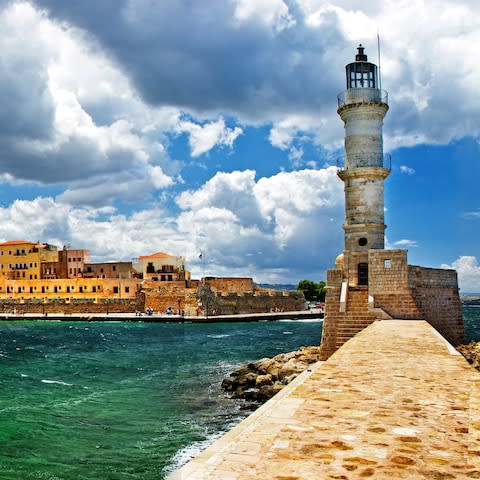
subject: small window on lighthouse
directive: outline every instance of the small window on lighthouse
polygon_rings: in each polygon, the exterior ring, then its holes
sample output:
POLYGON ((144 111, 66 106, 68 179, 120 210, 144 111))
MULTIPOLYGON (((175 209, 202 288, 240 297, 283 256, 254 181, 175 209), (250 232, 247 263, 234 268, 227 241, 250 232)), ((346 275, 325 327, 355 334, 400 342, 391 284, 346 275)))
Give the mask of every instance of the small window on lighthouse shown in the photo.
POLYGON ((368 242, 367 238, 363 237, 362 237, 358 240, 358 244, 361 246, 365 246, 369 243, 368 242))
POLYGON ((385 259, 384 262, 384 268, 391 268, 391 260, 389 259, 385 259))

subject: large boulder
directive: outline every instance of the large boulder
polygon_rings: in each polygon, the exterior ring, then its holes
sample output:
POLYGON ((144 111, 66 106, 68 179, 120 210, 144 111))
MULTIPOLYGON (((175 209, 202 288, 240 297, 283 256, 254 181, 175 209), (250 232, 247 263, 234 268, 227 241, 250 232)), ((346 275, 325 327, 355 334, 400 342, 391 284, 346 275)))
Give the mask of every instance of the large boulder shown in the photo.
POLYGON ((254 363, 250 363, 231 373, 222 383, 222 388, 236 398, 242 398, 259 402, 263 402, 269 399, 295 378, 309 366, 319 360, 319 355, 320 347, 311 346, 309 347, 302 347, 297 351, 280 354, 272 358, 263 358, 254 363))

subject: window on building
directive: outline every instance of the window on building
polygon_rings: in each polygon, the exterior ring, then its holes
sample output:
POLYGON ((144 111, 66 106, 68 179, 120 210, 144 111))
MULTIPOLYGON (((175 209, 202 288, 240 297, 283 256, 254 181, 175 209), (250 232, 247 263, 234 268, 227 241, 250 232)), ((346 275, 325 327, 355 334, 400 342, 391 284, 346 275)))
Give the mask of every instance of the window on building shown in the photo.
POLYGON ((41 293, 45 293, 45 286, 42 286, 41 289, 41 293))
POLYGON ((118 294, 119 290, 118 286, 114 286, 113 288, 113 292, 114 294, 118 294))
POLYGON ((79 288, 79 292, 82 293, 83 293, 83 288, 81 285, 79 288))
POLYGON ((130 292, 130 288, 131 287, 127 286, 125 288, 125 293, 129 293, 130 292))
POLYGON ((95 294, 96 290, 96 286, 92 286, 92 292, 94 292, 95 294))
POLYGON ((392 259, 385 259, 384 262, 384 268, 391 268, 392 265, 391 260, 392 259))
POLYGON ((68 285, 66 288, 67 293, 71 292, 70 291, 70 287, 68 285))
POLYGON ((113 272, 114 271, 116 271, 116 267, 114 264, 112 267, 113 272))

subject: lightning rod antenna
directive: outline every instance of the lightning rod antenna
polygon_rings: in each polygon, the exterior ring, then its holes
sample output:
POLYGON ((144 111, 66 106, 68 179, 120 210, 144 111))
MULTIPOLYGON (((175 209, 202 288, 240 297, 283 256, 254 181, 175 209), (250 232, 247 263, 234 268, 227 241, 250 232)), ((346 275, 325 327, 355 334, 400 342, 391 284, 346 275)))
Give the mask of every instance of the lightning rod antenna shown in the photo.
POLYGON ((378 28, 377 30, 377 41, 378 59, 378 72, 379 88, 381 91, 381 68, 380 49, 380 38, 378 28))

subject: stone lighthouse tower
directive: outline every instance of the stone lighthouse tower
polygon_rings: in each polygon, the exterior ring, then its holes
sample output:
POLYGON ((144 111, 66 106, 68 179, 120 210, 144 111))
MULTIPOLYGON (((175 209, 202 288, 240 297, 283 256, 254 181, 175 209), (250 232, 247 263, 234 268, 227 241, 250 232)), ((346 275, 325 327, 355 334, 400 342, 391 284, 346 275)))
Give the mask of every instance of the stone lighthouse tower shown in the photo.
POLYGON ((384 117, 388 110, 387 93, 380 89, 377 65, 369 62, 363 48, 360 44, 354 62, 346 65, 346 90, 338 96, 338 113, 345 125, 345 156, 343 168, 338 171, 338 175, 344 183, 345 195, 345 251, 349 256, 349 284, 368 285, 368 249, 384 249, 384 181, 390 172, 390 164, 384 165, 382 126, 384 117))
POLYGON ((407 249, 385 249, 384 240, 385 227, 384 218, 384 182, 390 173, 390 157, 383 154, 383 120, 388 110, 388 95, 380 86, 380 79, 377 66, 369 61, 363 47, 359 44, 354 62, 346 64, 346 89, 338 97, 338 113, 345 126, 344 160, 339 166, 337 174, 344 183, 345 198, 344 251, 336 259, 335 268, 327 271, 327 291, 321 347, 321 358, 326 359, 350 338, 376 320, 403 319, 423 319, 428 321, 454 344, 462 343, 464 336, 463 320, 458 290, 457 275, 454 270, 433 269, 407 265, 407 249))

